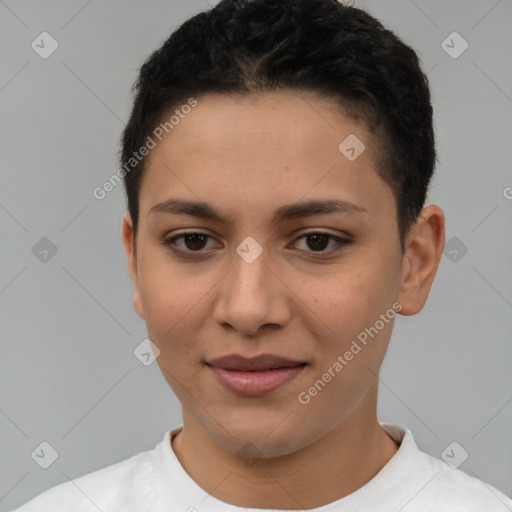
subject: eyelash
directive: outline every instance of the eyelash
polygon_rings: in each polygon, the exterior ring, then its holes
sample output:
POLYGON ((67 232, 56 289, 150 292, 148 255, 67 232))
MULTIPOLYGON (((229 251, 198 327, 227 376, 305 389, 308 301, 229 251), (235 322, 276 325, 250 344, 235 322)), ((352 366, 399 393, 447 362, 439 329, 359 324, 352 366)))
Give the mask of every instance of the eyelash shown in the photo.
MULTIPOLYGON (((317 231, 313 231, 302 234, 297 240, 300 240, 308 236, 315 235, 324 235, 338 243, 336 248, 326 251, 301 251, 320 259, 323 255, 330 256, 337 253, 352 242, 351 240, 333 235, 327 232, 317 231)), ((188 255, 202 254, 208 251, 200 250, 197 251, 178 249, 174 245, 175 241, 183 238, 188 235, 201 235, 205 236, 209 239, 213 238, 212 236, 202 232, 194 231, 190 231, 188 232, 183 232, 177 235, 162 240, 163 245, 173 252, 184 257, 189 257, 188 255)))

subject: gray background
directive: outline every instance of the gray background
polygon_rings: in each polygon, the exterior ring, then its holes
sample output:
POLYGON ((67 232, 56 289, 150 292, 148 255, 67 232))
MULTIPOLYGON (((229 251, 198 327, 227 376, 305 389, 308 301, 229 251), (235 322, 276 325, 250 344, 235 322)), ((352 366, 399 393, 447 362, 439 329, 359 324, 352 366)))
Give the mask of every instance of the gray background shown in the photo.
MULTIPOLYGON (((2 356, 0 360, 0 508, 10 510, 47 488, 154 447, 167 429, 182 422, 179 404, 155 365, 145 367, 132 352, 146 336, 145 325, 132 310, 132 289, 119 236, 124 203, 121 185, 99 202, 91 193, 115 172, 119 137, 130 108, 130 87, 143 60, 186 18, 209 7, 205 0, 159 1, 24 1, 0 0, 0 153, 2 176, 0 199, 2 238, 0 286, 2 356), (42 441, 50 442, 60 456, 47 470, 40 468, 30 455, 42 441), (42 31, 50 32, 60 46, 48 59, 42 59, 30 46, 42 31), (57 254, 42 263, 31 250, 43 236, 57 246, 57 254)), ((398 317, 391 346, 381 372, 379 419, 408 425, 421 449, 437 457, 455 440, 470 454, 460 468, 512 495, 512 351, 509 343, 512 324, 512 235, 511 231, 512 187, 512 75, 511 0, 358 1, 354 4, 367 8, 417 50, 432 84, 439 162, 429 201, 440 205, 446 213, 451 255, 444 255, 426 308, 415 317, 398 317), (456 60, 443 51, 441 42, 456 30, 470 45, 456 60)))

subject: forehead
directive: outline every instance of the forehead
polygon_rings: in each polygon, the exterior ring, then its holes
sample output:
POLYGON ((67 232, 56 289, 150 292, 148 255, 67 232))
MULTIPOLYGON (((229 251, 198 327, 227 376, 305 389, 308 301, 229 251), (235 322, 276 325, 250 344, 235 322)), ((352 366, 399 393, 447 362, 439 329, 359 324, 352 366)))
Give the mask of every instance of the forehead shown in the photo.
POLYGON ((377 174, 374 162, 374 137, 363 125, 344 115, 333 99, 293 92, 269 92, 263 94, 235 97, 223 95, 210 95, 197 98, 197 105, 164 135, 147 157, 145 175, 142 183, 140 199, 141 212, 148 211, 155 204, 177 195, 191 199, 217 203, 219 207, 233 199, 241 206, 263 208, 267 205, 298 200, 308 195, 332 197, 334 191, 340 191, 340 199, 357 204, 364 195, 369 201, 372 196, 371 189, 377 188, 377 202, 383 199, 382 189, 388 187, 377 174))
MULTIPOLYGON (((344 135, 355 134, 369 142, 370 134, 362 123, 358 122, 343 114, 340 105, 335 99, 314 93, 289 90, 290 91, 269 91, 264 93, 232 96, 217 94, 204 95, 197 99, 197 106, 186 115, 164 136, 176 151, 188 152, 188 157, 192 158, 206 152, 220 156, 230 148, 235 154, 243 151, 255 153, 260 146, 286 148, 299 154, 313 148, 322 147, 323 153, 317 152, 316 157, 320 158, 324 155, 332 160, 340 156, 338 146, 344 135), (201 148, 200 152, 189 151, 201 148)), ((164 115, 164 123, 169 116, 164 115)))

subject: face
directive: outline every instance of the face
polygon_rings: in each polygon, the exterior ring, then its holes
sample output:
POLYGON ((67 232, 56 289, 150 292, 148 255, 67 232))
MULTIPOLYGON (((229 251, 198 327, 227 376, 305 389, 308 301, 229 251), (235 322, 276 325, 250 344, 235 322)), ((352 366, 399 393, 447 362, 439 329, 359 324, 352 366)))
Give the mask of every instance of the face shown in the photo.
POLYGON ((349 418, 366 418, 375 404, 368 399, 387 348, 398 303, 403 299, 404 259, 400 247, 395 201, 391 188, 377 175, 374 139, 364 126, 344 116, 330 99, 275 92, 235 99, 220 95, 199 97, 197 106, 151 150, 141 188, 139 226, 135 240, 126 216, 123 235, 135 291, 134 307, 147 324, 149 337, 160 351, 157 363, 182 405, 185 424, 200 426, 221 447, 236 454, 249 442, 265 457, 291 453, 317 440, 349 418), (286 369, 259 371, 235 370, 225 361, 215 368, 214 359, 235 354, 249 359, 266 354, 290 360, 286 369), (185 207, 171 200, 206 203, 208 208, 185 207), (339 150, 340 143, 351 135, 351 147, 339 150), (358 157, 359 144, 354 135, 366 146, 358 157))

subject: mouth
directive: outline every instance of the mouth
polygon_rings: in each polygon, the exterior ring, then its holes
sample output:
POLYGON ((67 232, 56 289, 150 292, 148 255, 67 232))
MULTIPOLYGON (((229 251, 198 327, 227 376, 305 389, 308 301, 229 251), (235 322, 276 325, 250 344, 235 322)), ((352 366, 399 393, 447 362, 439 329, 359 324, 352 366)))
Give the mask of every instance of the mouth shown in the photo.
POLYGON ((294 379, 301 373, 308 363, 289 359, 274 355, 265 354, 252 358, 246 358, 237 354, 233 354, 205 362, 206 365, 220 383, 227 389, 241 396, 252 397, 264 395, 273 391, 294 379))

